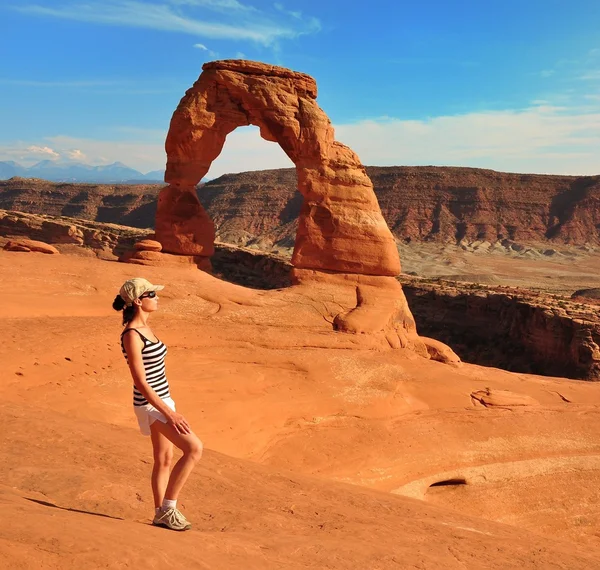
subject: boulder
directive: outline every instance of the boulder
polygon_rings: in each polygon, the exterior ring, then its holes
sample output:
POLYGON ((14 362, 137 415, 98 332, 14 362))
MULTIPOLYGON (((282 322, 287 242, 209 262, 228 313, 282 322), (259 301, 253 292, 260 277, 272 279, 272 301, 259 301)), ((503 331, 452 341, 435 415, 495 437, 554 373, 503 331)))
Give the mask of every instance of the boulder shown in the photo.
POLYGON ((420 340, 424 343, 430 358, 440 362, 457 366, 463 365, 460 358, 451 348, 438 340, 426 337, 420 336, 420 340))
POLYGON ((134 246, 135 250, 142 251, 149 251, 158 252, 162 251, 162 244, 158 241, 150 239, 144 239, 135 243, 134 246))
POLYGON ((589 289, 581 289, 574 292, 571 296, 572 299, 593 299, 597 300, 600 299, 600 288, 591 288, 589 289))
POLYGON ((33 252, 38 252, 46 254, 57 254, 60 252, 54 247, 44 242, 26 239, 9 240, 5 245, 4 250, 10 251, 33 252))

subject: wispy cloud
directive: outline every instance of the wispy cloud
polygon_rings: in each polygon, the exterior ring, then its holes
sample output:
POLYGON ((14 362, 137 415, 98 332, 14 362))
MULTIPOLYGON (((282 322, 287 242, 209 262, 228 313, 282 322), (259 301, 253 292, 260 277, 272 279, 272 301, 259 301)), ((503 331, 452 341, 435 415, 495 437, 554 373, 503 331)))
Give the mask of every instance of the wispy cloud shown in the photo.
POLYGON ((557 60, 555 64, 546 69, 539 71, 539 75, 544 78, 553 77, 560 77, 561 80, 570 81, 591 81, 600 79, 600 48, 594 48, 573 58, 568 59, 564 58, 557 60))
POLYGON ((110 87, 119 85, 123 85, 123 83, 118 81, 103 81, 91 80, 87 81, 83 80, 73 81, 69 80, 65 81, 44 81, 34 80, 12 79, 6 79, 0 78, 0 85, 32 87, 67 88, 77 88, 100 87, 110 87))
POLYGON ((199 43, 197 43, 192 46, 203 51, 206 51, 209 56, 212 57, 216 57, 217 53, 214 51, 208 48, 203 44, 199 43))
MULTIPOLYGON (((76 90, 90 92, 97 92, 105 94, 134 95, 150 95, 181 92, 182 87, 167 79, 158 82, 155 80, 147 82, 147 86, 144 86, 144 81, 80 80, 62 80, 48 81, 0 78, 0 85, 19 87, 29 87, 39 89, 55 89, 76 90), (157 88, 157 84, 162 85, 157 88)), ((209 53, 212 57, 217 54, 211 51, 209 53)))
MULTIPOLYGON (((600 104, 591 110, 584 108, 578 109, 539 104, 525 109, 469 113, 463 115, 434 117, 424 120, 405 120, 394 118, 380 118, 336 126, 336 139, 350 146, 365 165, 435 165, 468 166, 512 172, 584 175, 600 174, 597 158, 600 154, 600 104)), ((117 130, 121 139, 124 134, 129 140, 97 140, 58 136, 28 143, 18 143, 0 148, 0 160, 31 161, 55 157, 72 158, 76 152, 86 156, 80 160, 92 164, 106 164, 119 160, 143 172, 162 168, 166 160, 163 143, 166 132, 123 127, 117 130)), ((222 153, 214 162, 208 174, 212 178, 225 173, 294 166, 278 145, 261 140, 256 127, 238 128, 229 135, 222 153)))
POLYGON ((65 151, 65 154, 68 159, 79 162, 86 162, 88 159, 86 155, 79 149, 72 149, 74 150, 69 150, 65 151))
POLYGON ((579 78, 586 81, 590 81, 600 80, 600 70, 592 70, 594 71, 589 71, 581 75, 579 78))
POLYGON ((243 12, 257 12, 258 10, 251 6, 245 5, 236 0, 168 0, 171 4, 178 5, 183 5, 208 8, 215 10, 226 10, 228 11, 235 10, 243 12))
POLYGON ((444 116, 418 121, 406 121, 398 119, 372 120, 336 126, 336 138, 351 147, 360 157, 363 163, 371 165, 447 165, 489 168, 503 171, 558 174, 600 174, 597 158, 600 154, 600 106, 593 109, 570 109, 545 105, 536 105, 527 109, 472 113, 454 116, 444 116))
POLYGON ((19 142, 9 146, 0 146, 0 160, 14 160, 21 163, 24 166, 28 166, 41 160, 50 160, 56 162, 66 160, 87 163, 88 157, 80 149, 56 146, 48 138, 47 140, 51 146, 42 143, 38 145, 19 142))
POLYGON ((61 135, 52 137, 47 137, 35 144, 30 144, 23 141, 17 141, 0 145, 0 161, 13 160, 24 166, 29 166, 41 160, 66 161, 75 161, 93 165, 102 165, 120 161, 141 171, 145 172, 162 168, 165 164, 164 143, 159 141, 149 143, 139 139, 127 141, 115 140, 96 140, 61 135))
POLYGON ((219 40, 234 40, 251 41, 268 46, 276 45, 278 41, 316 32, 320 29, 320 22, 314 17, 303 18, 277 9, 270 12, 258 10, 234 0, 163 0, 163 3, 147 2, 136 0, 88 0, 87 2, 67 1, 53 7, 31 4, 13 5, 13 9, 23 13, 39 16, 59 18, 106 25, 146 28, 163 31, 182 33, 219 40))
POLYGON ((42 146, 31 145, 25 149, 28 154, 35 157, 41 157, 52 160, 60 158, 60 154, 53 149, 47 146, 40 147, 42 146))

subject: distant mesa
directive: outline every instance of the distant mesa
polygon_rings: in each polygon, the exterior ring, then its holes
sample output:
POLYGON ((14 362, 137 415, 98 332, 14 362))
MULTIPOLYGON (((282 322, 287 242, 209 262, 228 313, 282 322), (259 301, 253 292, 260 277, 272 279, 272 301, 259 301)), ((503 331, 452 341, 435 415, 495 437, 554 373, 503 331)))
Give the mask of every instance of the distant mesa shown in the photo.
MULTIPOLYGON (((366 173, 373 182, 375 194, 383 215, 397 242, 430 242, 458 244, 478 253, 510 250, 526 257, 534 254, 525 246, 530 245, 547 257, 560 256, 557 245, 580 246, 586 252, 600 243, 600 176, 568 176, 502 173, 483 169, 447 167, 366 166, 366 173)), ((201 204, 214 224, 216 240, 243 246, 254 245, 262 249, 288 249, 294 246, 298 221, 304 198, 297 190, 298 181, 294 168, 227 174, 206 182, 199 192, 201 204)), ((14 178, 0 182, 0 209, 68 216, 145 228, 154 227, 157 196, 161 185, 143 181, 137 184, 85 186, 81 183, 59 184, 37 179, 14 178)))

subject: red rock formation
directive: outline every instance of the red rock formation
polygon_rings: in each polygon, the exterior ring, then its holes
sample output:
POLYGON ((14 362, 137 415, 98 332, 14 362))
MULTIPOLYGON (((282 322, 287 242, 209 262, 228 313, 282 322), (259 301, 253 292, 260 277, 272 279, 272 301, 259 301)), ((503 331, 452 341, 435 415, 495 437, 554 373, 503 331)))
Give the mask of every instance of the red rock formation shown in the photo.
POLYGON ((397 275, 401 269, 393 238, 382 216, 371 182, 357 156, 351 149, 334 140, 334 131, 328 118, 315 102, 317 90, 315 81, 307 75, 260 63, 238 60, 205 63, 201 76, 181 101, 173 116, 166 142, 168 160, 165 180, 170 186, 162 191, 159 197, 156 221, 156 235, 166 252, 211 256, 213 251, 214 228, 197 198, 195 188, 222 150, 227 135, 239 126, 258 125, 262 138, 278 143, 296 165, 298 189, 304 197, 299 219, 293 261, 296 268, 376 275, 397 275))
POLYGON ((44 242, 27 239, 17 239, 15 240, 11 240, 6 243, 3 249, 7 251, 24 252, 37 252, 47 254, 58 254, 59 252, 56 248, 44 242))
POLYGON ((147 238, 139 241, 134 245, 134 250, 145 251, 149 251, 158 252, 162 251, 162 245, 158 241, 151 239, 147 238))
POLYGON ((144 228, 153 227, 158 192, 163 185, 111 184, 55 183, 39 179, 14 177, 9 180, 0 181, 0 209, 55 216, 63 216, 144 228))
POLYGON ((540 403, 530 396, 522 394, 518 394, 507 390, 488 390, 478 390, 471 393, 472 400, 481 404, 486 407, 495 407, 511 409, 520 406, 536 406, 540 403))
POLYGON ((600 379, 600 309, 588 301, 584 304, 562 297, 524 290, 515 290, 449 282, 431 283, 421 279, 401 276, 402 286, 420 331, 450 345, 464 361, 502 368, 506 370, 597 381, 600 379))

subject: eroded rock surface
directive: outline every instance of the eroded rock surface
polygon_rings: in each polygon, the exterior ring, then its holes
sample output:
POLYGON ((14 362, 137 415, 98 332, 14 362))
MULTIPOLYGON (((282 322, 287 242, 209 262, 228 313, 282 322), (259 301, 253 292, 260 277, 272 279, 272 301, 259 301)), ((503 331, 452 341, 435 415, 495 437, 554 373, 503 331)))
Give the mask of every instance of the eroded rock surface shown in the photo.
POLYGON ((582 303, 559 296, 528 290, 435 280, 430 281, 402 275, 400 280, 420 332, 450 345, 464 361, 503 368, 507 370, 598 381, 600 377, 600 311, 597 305, 582 303))
POLYGON ((58 254, 59 252, 56 248, 44 242, 27 239, 8 240, 3 249, 7 251, 24 252, 35 252, 47 254, 58 254))
POLYGON ((51 244, 62 252, 79 253, 86 251, 93 255, 109 259, 115 259, 131 248, 136 241, 148 235, 148 231, 114 224, 106 224, 85 220, 71 218, 21 212, 0 210, 0 241, 23 239, 41 241, 51 244))
POLYGON ((201 76, 181 101, 173 116, 166 142, 168 160, 165 180, 170 186, 160 192, 156 221, 156 236, 166 252, 209 256, 213 254, 214 227, 197 198, 195 188, 222 150, 227 135, 240 126, 257 125, 263 139, 278 143, 296 166, 298 189, 304 198, 300 213, 292 262, 298 269, 314 269, 347 273, 394 276, 400 272, 399 259, 393 238, 383 218, 369 178, 357 155, 349 148, 334 140, 334 132, 329 119, 316 103, 317 85, 310 76, 283 68, 239 59, 205 63, 201 76))

